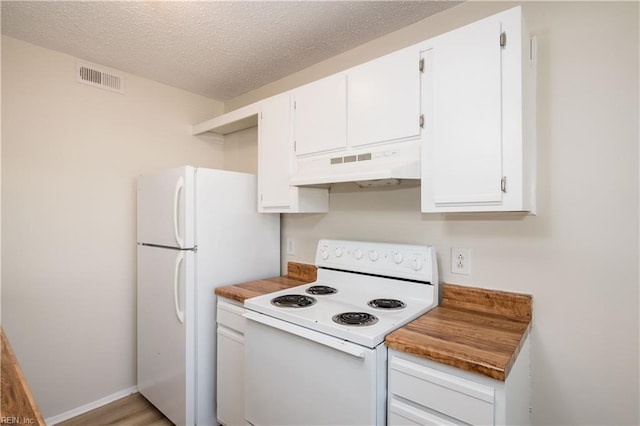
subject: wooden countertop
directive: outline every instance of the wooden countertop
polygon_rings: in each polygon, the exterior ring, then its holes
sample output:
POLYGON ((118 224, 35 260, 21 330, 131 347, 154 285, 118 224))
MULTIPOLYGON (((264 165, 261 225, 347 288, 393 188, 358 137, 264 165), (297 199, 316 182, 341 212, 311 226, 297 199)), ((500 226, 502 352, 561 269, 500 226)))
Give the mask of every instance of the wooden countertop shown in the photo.
POLYGON ((407 325, 389 334, 384 342, 390 348, 493 378, 502 381, 506 379, 530 330, 532 315, 532 297, 528 295, 446 284, 442 286, 443 299, 440 305, 407 325))
POLYGON ((1 347, 1 384, 0 395, 1 399, 0 412, 0 424, 17 424, 46 425, 33 398, 17 360, 3 329, 0 331, 1 347))
POLYGON ((316 267, 313 265, 304 264, 293 262, 289 262, 286 276, 273 277, 244 283, 216 288, 215 293, 216 295, 238 301, 242 303, 247 299, 253 297, 258 296, 312 282, 316 280, 316 267))
MULTIPOLYGON (((442 303, 431 311, 387 336, 385 342, 388 347, 465 370, 478 373, 502 381, 506 379, 530 330, 532 315, 532 297, 527 295, 446 284, 442 284, 442 303)), ((242 302, 249 298, 315 281, 317 269, 312 265, 289 262, 287 275, 217 288, 215 294, 242 302)))

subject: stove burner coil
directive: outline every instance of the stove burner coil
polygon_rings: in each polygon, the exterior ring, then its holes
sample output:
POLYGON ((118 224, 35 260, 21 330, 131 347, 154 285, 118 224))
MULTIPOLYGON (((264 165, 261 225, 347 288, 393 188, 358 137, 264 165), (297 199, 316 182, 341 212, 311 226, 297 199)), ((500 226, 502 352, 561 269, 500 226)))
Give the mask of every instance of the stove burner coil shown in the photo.
POLYGON ((375 299, 368 302, 369 306, 374 308, 391 310, 398 309, 402 309, 406 306, 404 302, 394 299, 388 299, 383 298, 379 299, 375 299))
POLYGON ((306 289, 306 292, 310 294, 317 295, 326 295, 333 294, 337 293, 338 290, 332 287, 323 285, 315 285, 306 289))
POLYGON ((291 294, 276 297, 271 300, 271 304, 280 307, 289 307, 298 308, 307 307, 312 305, 316 303, 316 299, 312 297, 304 295, 291 294))
POLYGON ((371 314, 363 312, 346 312, 333 316, 333 321, 337 323, 342 325, 359 326, 363 326, 372 325, 378 322, 378 318, 371 314))

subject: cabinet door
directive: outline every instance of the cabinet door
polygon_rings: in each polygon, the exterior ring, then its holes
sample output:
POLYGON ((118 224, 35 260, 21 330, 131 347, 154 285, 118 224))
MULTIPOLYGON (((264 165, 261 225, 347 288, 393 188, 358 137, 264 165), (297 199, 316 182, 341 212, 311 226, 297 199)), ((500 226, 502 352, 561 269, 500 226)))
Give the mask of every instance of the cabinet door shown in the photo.
POLYGON ((433 190, 432 196, 434 204, 486 203, 499 203, 502 199, 501 182, 502 176, 502 135, 501 72, 500 19, 488 18, 445 34, 434 40, 431 60, 425 63, 425 73, 432 73, 432 93, 424 95, 433 97, 426 101, 432 103, 432 116, 427 118, 427 126, 433 126, 429 163, 433 190))
POLYGON ((291 116, 291 106, 290 95, 286 93, 263 101, 259 124, 259 142, 258 146, 259 158, 259 207, 287 207, 291 204, 290 177, 290 161, 292 153, 291 116))
POLYGON ((346 76, 342 73, 315 82, 294 90, 294 125, 295 151, 298 156, 346 148, 346 76))
POLYGON ((244 414, 244 336, 245 320, 243 316, 244 308, 241 303, 218 296, 216 320, 217 324, 217 395, 216 399, 217 405, 217 420, 224 426, 245 425, 244 414))
POLYGON ((420 132, 419 118, 420 114, 420 53, 418 47, 409 47, 351 69, 348 73, 348 139, 350 147, 419 136, 420 132))
POLYGON ((219 421, 226 426, 244 425, 244 335, 218 324, 217 335, 218 348, 217 353, 217 416, 219 421))

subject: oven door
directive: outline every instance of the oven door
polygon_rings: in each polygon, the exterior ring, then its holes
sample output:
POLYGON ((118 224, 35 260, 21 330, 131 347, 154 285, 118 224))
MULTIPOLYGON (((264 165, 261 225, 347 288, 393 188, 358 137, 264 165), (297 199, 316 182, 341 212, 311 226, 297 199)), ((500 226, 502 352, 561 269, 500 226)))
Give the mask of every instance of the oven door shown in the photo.
POLYGON ((375 349, 364 347, 255 312, 247 310, 244 315, 247 319, 245 338, 245 373, 246 397, 245 416, 248 423, 257 426, 284 425, 383 425, 386 421, 386 346, 380 345, 375 349))

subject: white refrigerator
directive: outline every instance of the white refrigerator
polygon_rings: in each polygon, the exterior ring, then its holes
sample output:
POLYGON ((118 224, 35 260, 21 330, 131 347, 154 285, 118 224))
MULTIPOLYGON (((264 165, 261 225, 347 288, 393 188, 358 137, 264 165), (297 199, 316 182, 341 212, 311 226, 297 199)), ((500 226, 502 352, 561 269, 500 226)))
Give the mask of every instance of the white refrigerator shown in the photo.
POLYGON ((272 276, 280 275, 280 215, 257 213, 256 175, 186 166, 138 177, 137 190, 137 378, 139 392, 177 425, 216 425, 216 298, 214 292, 216 287, 272 276))

